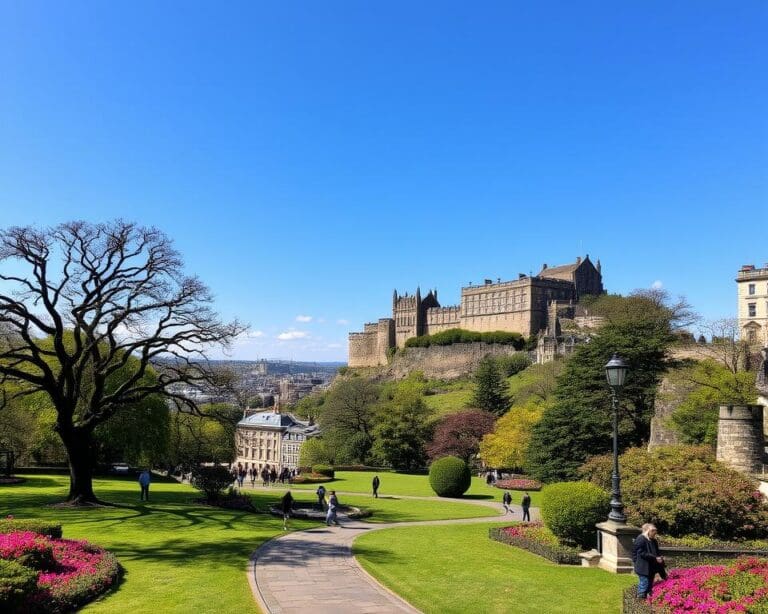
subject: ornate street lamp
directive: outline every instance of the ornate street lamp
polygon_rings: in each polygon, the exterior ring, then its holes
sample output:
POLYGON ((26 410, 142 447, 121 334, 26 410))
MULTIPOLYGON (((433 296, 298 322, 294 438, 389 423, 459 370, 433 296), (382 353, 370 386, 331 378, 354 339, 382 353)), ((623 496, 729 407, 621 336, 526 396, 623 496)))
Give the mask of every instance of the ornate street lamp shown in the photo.
POLYGON ((623 385, 629 369, 627 364, 615 353, 605 367, 606 377, 612 391, 613 437, 613 465, 611 498, 610 505, 611 509, 608 519, 617 523, 626 524, 626 517, 623 511, 624 507, 621 498, 620 479, 618 457, 618 397, 619 391, 623 385))

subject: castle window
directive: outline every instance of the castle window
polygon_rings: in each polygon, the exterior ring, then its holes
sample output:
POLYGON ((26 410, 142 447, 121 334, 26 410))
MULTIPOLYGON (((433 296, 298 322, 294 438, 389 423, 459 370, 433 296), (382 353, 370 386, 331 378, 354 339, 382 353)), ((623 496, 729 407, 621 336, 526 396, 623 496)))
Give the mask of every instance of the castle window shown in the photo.
POLYGON ((749 284, 748 287, 748 294, 750 295, 754 295, 756 291, 756 284, 749 284))
POLYGON ((756 315, 756 303, 748 303, 748 317, 755 317, 756 315))

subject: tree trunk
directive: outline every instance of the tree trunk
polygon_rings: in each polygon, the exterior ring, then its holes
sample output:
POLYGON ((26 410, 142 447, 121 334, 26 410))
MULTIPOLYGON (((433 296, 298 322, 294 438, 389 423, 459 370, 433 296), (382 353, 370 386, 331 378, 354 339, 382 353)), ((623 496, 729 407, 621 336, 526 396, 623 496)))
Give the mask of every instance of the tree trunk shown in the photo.
POLYGON ((67 502, 77 505, 84 505, 96 503, 100 503, 93 491, 92 478, 93 471, 92 456, 92 441, 91 432, 74 428, 66 430, 61 430, 59 433, 67 452, 70 472, 70 489, 67 498, 67 502))

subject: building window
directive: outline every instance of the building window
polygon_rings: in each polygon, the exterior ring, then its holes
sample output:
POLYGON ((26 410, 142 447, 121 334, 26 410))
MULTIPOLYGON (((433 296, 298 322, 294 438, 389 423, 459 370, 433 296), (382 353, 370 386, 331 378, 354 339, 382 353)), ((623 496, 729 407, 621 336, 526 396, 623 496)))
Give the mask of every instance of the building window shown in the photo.
POLYGON ((755 317, 756 315, 756 303, 748 303, 748 317, 755 317))
POLYGON ((756 291, 756 284, 749 284, 748 287, 748 294, 750 295, 754 295, 756 291))

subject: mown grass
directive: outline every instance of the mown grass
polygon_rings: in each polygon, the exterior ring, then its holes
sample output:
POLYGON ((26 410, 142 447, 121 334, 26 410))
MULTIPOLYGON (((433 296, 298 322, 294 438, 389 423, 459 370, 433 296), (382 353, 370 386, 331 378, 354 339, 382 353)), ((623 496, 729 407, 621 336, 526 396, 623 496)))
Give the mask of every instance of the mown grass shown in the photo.
POLYGON ((363 535, 354 542, 353 549, 358 560, 365 569, 389 588, 426 613, 515 613, 538 612, 550 614, 581 612, 607 614, 621 612, 622 591, 637 580, 632 576, 618 576, 601 570, 557 565, 523 550, 488 540, 488 527, 501 525, 484 523, 469 525, 432 526, 388 529, 363 535))
MULTIPOLYGON (((337 471, 335 479, 324 484, 327 490, 334 489, 341 492, 364 493, 370 494, 373 475, 379 475, 381 482, 379 490, 379 495, 436 497, 430 485, 428 475, 405 474, 389 472, 371 472, 337 471)), ((473 476, 472 485, 464 497, 474 499, 483 499, 501 501, 503 491, 492 486, 488 486, 483 478, 473 476)), ((291 486, 298 491, 305 490, 315 491, 319 485, 315 484, 297 485, 291 486)), ((519 504, 523 496, 522 492, 511 491, 514 503, 519 504)), ((538 506, 540 492, 530 492, 533 506, 538 506)))
MULTIPOLYGON (((0 487, 0 518, 10 514, 18 518, 39 518, 61 522, 65 538, 85 539, 113 551, 126 570, 125 578, 118 588, 100 601, 88 605, 83 611, 98 613, 187 612, 219 614, 226 612, 257 611, 245 574, 249 556, 261 543, 282 532, 282 520, 268 515, 220 509, 194 503, 200 494, 191 487, 173 482, 156 482, 151 485, 149 503, 139 503, 139 485, 132 479, 95 479, 95 491, 99 497, 116 506, 90 509, 63 509, 50 506, 65 499, 69 476, 27 476, 26 484, 0 487)), ((343 495, 340 502, 372 510, 371 522, 395 522, 487 516, 494 510, 481 506, 440 501, 428 501, 343 495)), ((264 510, 280 500, 287 488, 277 487, 271 491, 246 490, 257 509, 264 510)), ((296 500, 315 501, 313 492, 292 490, 296 500)), ((290 520, 291 531, 317 525, 310 521, 290 520)))

